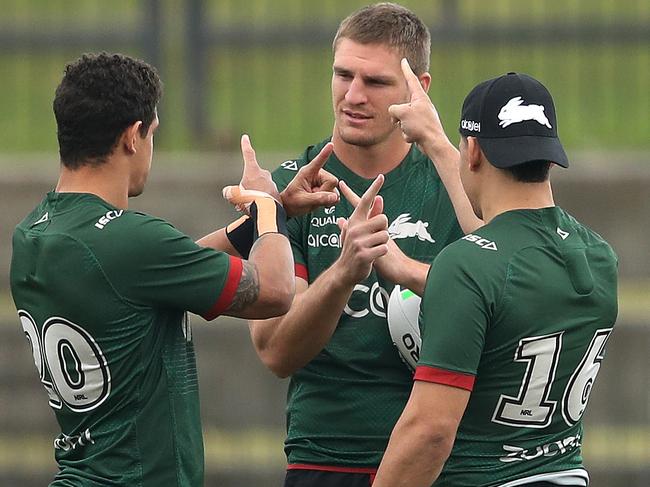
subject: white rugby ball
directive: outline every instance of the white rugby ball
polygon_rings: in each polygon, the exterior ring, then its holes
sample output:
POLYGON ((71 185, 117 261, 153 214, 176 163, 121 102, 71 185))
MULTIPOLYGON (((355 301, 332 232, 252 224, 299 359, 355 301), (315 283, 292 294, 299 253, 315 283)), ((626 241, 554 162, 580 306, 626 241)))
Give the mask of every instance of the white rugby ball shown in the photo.
POLYGON ((410 370, 414 371, 420 355, 421 339, 419 324, 419 314, 421 298, 410 290, 396 285, 391 293, 388 304, 387 315, 388 326, 392 341, 397 348, 402 359, 410 370))

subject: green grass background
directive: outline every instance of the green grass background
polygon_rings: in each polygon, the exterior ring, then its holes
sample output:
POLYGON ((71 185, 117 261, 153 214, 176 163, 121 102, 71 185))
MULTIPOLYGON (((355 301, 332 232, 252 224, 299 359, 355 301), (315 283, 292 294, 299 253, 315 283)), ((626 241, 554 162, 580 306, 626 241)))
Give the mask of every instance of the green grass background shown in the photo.
MULTIPOLYGON (((162 125, 156 144, 163 150, 236 149, 240 132, 251 133, 256 149, 296 152, 331 132, 330 76, 332 56, 330 46, 304 46, 298 38, 294 47, 256 46, 248 49, 213 45, 204 61, 210 85, 205 102, 212 131, 206 139, 192 133, 185 89, 189 74, 183 23, 187 5, 183 0, 163 0, 163 36, 161 74, 165 83, 165 96, 160 110, 162 125)), ((555 96, 561 137, 568 149, 643 150, 650 149, 650 46, 648 42, 618 43, 613 39, 604 38, 577 43, 506 44, 497 41, 476 45, 461 43, 434 44, 431 59, 432 84, 430 94, 449 133, 455 137, 459 108, 466 92, 479 81, 511 70, 531 73, 545 83, 555 96)), ((51 101, 65 64, 92 48, 82 44, 69 48, 7 51, 0 46, 0 152, 55 151, 57 147, 51 101)), ((457 5, 458 20, 465 25, 543 25, 563 23, 629 23, 650 26, 650 2, 644 0, 506 0, 458 0, 457 5)), ((140 30, 147 12, 146 1, 116 0, 109 3, 101 0, 0 0, 0 27, 22 30, 140 30)), ((245 2, 228 0, 206 0, 205 23, 215 26, 241 26, 256 28, 320 24, 334 31, 339 20, 365 1, 250 0, 245 2)), ((444 1, 416 0, 401 2, 419 14, 429 25, 437 25, 443 13, 444 1)), ((143 57, 140 46, 106 45, 100 47, 143 57)))

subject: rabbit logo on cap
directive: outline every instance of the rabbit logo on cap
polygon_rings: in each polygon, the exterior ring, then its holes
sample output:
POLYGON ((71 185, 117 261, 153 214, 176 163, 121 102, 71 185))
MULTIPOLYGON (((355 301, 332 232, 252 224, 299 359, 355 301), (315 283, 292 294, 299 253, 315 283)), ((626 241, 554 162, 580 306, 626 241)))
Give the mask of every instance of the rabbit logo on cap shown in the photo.
POLYGON ((544 113, 544 106, 535 104, 523 105, 524 102, 521 96, 517 96, 510 99, 501 109, 498 115, 500 121, 499 124, 502 128, 505 128, 512 124, 528 120, 533 120, 538 122, 540 124, 552 129, 552 127, 548 119, 544 113))

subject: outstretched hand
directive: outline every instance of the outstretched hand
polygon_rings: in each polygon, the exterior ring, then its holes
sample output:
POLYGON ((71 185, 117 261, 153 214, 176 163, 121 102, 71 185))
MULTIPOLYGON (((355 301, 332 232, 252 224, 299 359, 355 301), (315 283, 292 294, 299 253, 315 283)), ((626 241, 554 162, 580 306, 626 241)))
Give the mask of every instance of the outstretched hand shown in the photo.
POLYGON ((323 168, 333 149, 333 143, 327 143, 315 158, 306 165, 300 168, 297 174, 281 194, 283 204, 288 216, 296 216, 308 213, 321 206, 333 206, 339 201, 339 196, 337 191, 338 179, 323 168))
POLYGON ((242 178, 240 184, 245 190, 253 190, 265 192, 278 201, 281 201, 277 188, 271 177, 270 172, 260 167, 257 161, 255 151, 252 146, 248 135, 244 134, 241 139, 241 148, 244 164, 242 178))
MULTIPOLYGON (((393 240, 389 238, 386 243, 386 253, 375 260, 373 265, 380 275, 391 282, 398 283, 402 282, 402 274, 406 268, 404 261, 406 256, 393 240)), ((359 203, 361 199, 346 183, 342 181, 339 186, 342 194, 351 204, 356 209, 359 203)))
POLYGON ((423 151, 427 145, 433 149, 450 144, 442 126, 437 110, 424 90, 418 78, 412 70, 405 57, 401 62, 401 68, 407 83, 410 94, 410 99, 408 103, 391 105, 388 109, 389 113, 401 128, 405 140, 410 143, 417 143, 423 151))
POLYGON ((256 158, 256 154, 251 144, 249 136, 245 134, 241 136, 241 148, 244 164, 242 178, 238 186, 226 186, 223 190, 223 195, 225 199, 235 206, 239 211, 248 212, 248 208, 253 201, 257 198, 264 197, 270 197, 274 199, 278 202, 282 201, 278 192, 277 187, 273 181, 270 172, 261 168, 258 163, 256 158))
POLYGON ((388 224, 387 219, 383 212, 383 198, 378 193, 384 181, 384 175, 379 175, 360 199, 343 181, 339 185, 346 199, 351 192, 351 203, 355 208, 349 219, 339 218, 337 222, 341 232, 342 251, 339 260, 345 270, 345 275, 355 284, 362 281, 368 277, 372 269, 373 261, 387 253, 387 243, 389 239, 387 229, 388 224))

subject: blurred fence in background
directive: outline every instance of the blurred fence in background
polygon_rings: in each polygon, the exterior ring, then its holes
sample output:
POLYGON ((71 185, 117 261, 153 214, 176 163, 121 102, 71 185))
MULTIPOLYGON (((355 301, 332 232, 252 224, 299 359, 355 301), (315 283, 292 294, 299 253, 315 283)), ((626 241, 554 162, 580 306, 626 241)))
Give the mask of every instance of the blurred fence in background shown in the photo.
MULTIPOLYGON (((51 100, 65 63, 88 51, 119 51, 145 58, 159 68, 167 89, 161 108, 162 127, 158 143, 161 149, 182 150, 201 148, 228 150, 236 146, 241 131, 251 132, 259 150, 297 150, 331 132, 329 85, 331 70, 331 40, 340 19, 367 2, 335 0, 317 2, 306 0, 115 0, 108 3, 97 0, 0 0, 0 107, 0 151, 53 150, 56 146, 51 100)), ((430 93, 449 129, 455 126, 464 94, 478 81, 513 70, 530 73, 546 82, 557 101, 561 137, 569 148, 650 149, 650 27, 650 2, 646 0, 457 0, 407 0, 402 3, 415 11, 430 27, 433 40, 431 71, 433 78, 430 93)))

